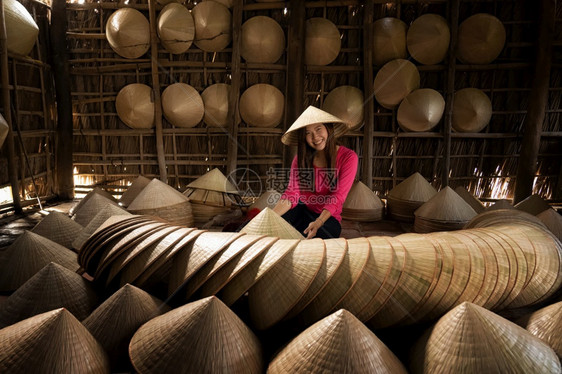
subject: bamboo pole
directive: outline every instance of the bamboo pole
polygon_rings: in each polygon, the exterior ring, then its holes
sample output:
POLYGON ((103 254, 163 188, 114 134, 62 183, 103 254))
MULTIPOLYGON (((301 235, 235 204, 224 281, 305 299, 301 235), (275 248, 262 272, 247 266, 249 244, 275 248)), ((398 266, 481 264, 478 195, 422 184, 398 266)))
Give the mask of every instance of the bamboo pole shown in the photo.
POLYGON ((52 59, 52 68, 55 84, 55 92, 57 100, 57 116, 56 157, 55 169, 56 171, 56 186, 55 191, 60 198, 64 200, 71 200, 74 196, 73 165, 73 139, 72 134, 73 130, 72 105, 70 77, 70 72, 66 50, 66 31, 67 27, 66 10, 66 0, 53 0, 52 4, 51 19, 51 42, 50 46, 52 59))
POLYGON ((17 177, 17 172, 15 164, 15 156, 13 132, 11 112, 10 93, 10 89, 7 47, 7 37, 5 24, 4 5, 3 0, 0 0, 0 51, 2 55, 1 64, 2 89, 4 116, 8 126, 8 133, 5 140, 8 162, 8 171, 10 183, 12 191, 13 205, 15 213, 18 214, 22 213, 22 207, 19 193, 19 189, 17 177))
POLYGON ((540 145, 542 126, 545 116, 545 112, 548 101, 549 84, 552 61, 552 45, 555 22, 555 0, 541 0, 539 14, 536 24, 539 25, 533 84, 530 95, 527 114, 523 122, 524 131, 517 173, 514 197, 514 205, 532 194, 534 180, 537 170, 538 153, 540 145))
POLYGON ((227 176, 235 172, 237 166, 238 152, 238 130, 237 117, 239 102, 241 77, 240 66, 240 49, 242 17, 243 0, 236 0, 233 5, 232 26, 232 49, 231 64, 232 68, 231 73, 231 89, 229 97, 229 110, 228 112, 229 124, 228 128, 229 138, 227 146, 227 176))
POLYGON ((373 31, 374 5, 372 1, 366 0, 364 11, 363 51, 364 79, 364 116, 365 120, 364 127, 363 155, 362 174, 361 181, 371 189, 373 184, 373 159, 374 107, 373 96, 374 98, 373 77, 373 31))
POLYGON ((152 86, 154 97, 155 123, 156 147, 160 178, 162 182, 167 183, 167 175, 165 155, 163 139, 162 109, 161 102, 159 77, 158 73, 159 69, 158 60, 158 39, 156 29, 155 0, 149 0, 149 12, 151 40, 151 50, 152 86))

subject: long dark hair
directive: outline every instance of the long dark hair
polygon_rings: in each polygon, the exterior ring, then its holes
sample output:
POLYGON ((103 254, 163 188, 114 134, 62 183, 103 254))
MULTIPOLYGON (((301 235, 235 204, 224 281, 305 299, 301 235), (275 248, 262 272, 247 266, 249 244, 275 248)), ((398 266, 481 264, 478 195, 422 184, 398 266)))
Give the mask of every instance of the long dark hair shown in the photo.
MULTIPOLYGON (((299 170, 313 170, 313 159, 317 152, 314 148, 310 147, 306 139, 306 128, 302 128, 298 130, 298 136, 297 159, 299 170)), ((329 123, 323 125, 327 128, 328 136, 326 142, 326 146, 324 150, 327 163, 326 169, 327 168, 334 170, 336 166, 336 151, 337 143, 334 134, 333 124, 329 123)), ((299 185, 301 190, 310 188, 309 183, 301 178, 299 178, 299 185)), ((316 189, 316 184, 314 178, 314 173, 312 173, 312 184, 314 192, 316 189)))

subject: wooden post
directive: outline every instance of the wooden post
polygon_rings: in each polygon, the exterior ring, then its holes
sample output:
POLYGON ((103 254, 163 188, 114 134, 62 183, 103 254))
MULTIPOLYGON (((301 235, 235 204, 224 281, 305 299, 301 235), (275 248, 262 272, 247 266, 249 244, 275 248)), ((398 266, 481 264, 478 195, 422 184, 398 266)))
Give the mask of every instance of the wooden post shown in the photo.
MULTIPOLYGON (((290 0, 289 7, 290 15, 289 20, 288 41, 287 62, 287 82, 286 103, 287 107, 286 114, 286 126, 285 130, 287 130, 303 111, 304 101, 305 58, 304 59, 306 16, 305 2, 300 0, 290 0)), ((293 158, 296 153, 296 147, 291 147, 291 152, 285 152, 284 163, 284 167, 290 167, 293 158)))
POLYGON ((534 77, 529 99, 528 109, 523 123, 524 131, 519 159, 513 205, 516 204, 532 194, 533 184, 537 169, 537 162, 542 130, 542 126, 545 116, 545 112, 548 101, 549 84, 552 61, 552 48, 555 20, 555 0, 541 0, 537 22, 538 28, 538 41, 536 47, 536 53, 534 77))
MULTIPOLYGON (((227 175, 233 173, 237 166, 238 152, 238 130, 237 117, 239 102, 241 77, 240 68, 240 48, 243 0, 236 0, 233 5, 232 30, 232 52, 231 89, 229 99, 229 112, 228 110, 229 126, 228 133, 229 139, 227 147, 227 175)), ((236 174, 232 176, 236 179, 236 174)))
POLYGON ((150 58, 151 60, 152 84, 152 90, 154 98, 155 131, 157 156, 160 178, 162 182, 167 183, 167 174, 165 156, 163 137, 162 110, 160 91, 158 57, 158 39, 156 31, 155 0, 149 0, 149 16, 151 40, 150 58))
POLYGON ((17 177, 17 171, 15 161, 15 156, 13 132, 11 112, 10 91, 7 44, 7 37, 5 24, 4 5, 3 0, 0 0, 0 40, 1 66, 2 91, 3 101, 4 116, 8 126, 8 133, 5 140, 8 162, 8 171, 12 192, 13 204, 15 213, 19 214, 22 213, 22 207, 19 193, 19 189, 17 177))
POLYGON ((363 151, 363 160, 361 181, 371 189, 373 184, 373 146, 374 124, 374 104, 373 100, 374 96, 373 75, 373 31, 374 5, 373 1, 365 0, 363 32, 363 54, 364 76, 364 128, 363 151))

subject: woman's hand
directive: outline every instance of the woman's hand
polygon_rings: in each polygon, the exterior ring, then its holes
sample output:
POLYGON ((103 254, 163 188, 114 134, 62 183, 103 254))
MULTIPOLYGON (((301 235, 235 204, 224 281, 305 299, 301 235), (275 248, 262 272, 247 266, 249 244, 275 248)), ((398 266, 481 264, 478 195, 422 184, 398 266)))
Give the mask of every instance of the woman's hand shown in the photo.
POLYGON ((318 230, 323 226, 324 222, 319 218, 314 221, 310 223, 306 229, 304 230, 304 234, 308 234, 307 235, 306 239, 310 239, 315 237, 316 235, 318 230))

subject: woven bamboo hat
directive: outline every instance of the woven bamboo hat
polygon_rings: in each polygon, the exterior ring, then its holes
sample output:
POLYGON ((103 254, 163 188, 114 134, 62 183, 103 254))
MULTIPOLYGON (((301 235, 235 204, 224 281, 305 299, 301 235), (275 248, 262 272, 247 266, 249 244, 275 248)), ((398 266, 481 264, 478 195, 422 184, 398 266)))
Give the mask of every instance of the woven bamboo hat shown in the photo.
POLYGON ((150 26, 148 20, 140 11, 130 8, 121 8, 112 13, 107 21, 106 28, 106 37, 111 47, 116 53, 125 58, 135 59, 140 57, 146 53, 150 46, 150 26))
POLYGON ((536 194, 532 194, 526 198, 515 205, 514 206, 515 208, 526 212, 533 215, 537 215, 542 212, 550 208, 550 205, 542 198, 536 194))
POLYGON ((88 225, 81 230, 78 234, 73 237, 70 248, 77 250, 79 250, 92 234, 105 222, 112 216, 131 216, 131 214, 122 208, 118 206, 114 205, 107 205, 97 213, 88 224, 88 225))
POLYGON ((562 216, 553 209, 550 208, 538 214, 537 216, 545 225, 558 239, 562 241, 562 216))
POLYGON ((9 131, 9 127, 6 121, 2 115, 1 113, 0 116, 0 148, 1 148, 7 136, 9 131))
POLYGON ((416 172, 394 187, 388 194, 388 196, 396 199, 420 202, 426 202, 438 192, 420 173, 416 172))
POLYGON ((453 190, 462 198, 474 209, 477 214, 482 213, 485 209, 485 207, 482 202, 465 188, 466 187, 460 186, 458 186, 453 190))
POLYGON ((202 176, 198 178, 186 186, 189 189, 201 189, 214 191, 232 194, 239 194, 238 190, 225 176, 218 168, 214 168, 202 176))
POLYGON ((449 48, 450 36, 450 31, 446 19, 437 14, 424 14, 414 20, 408 29, 406 41, 408 50, 411 56, 417 61, 426 65, 432 65, 437 64, 444 60, 449 48))
POLYGON ((149 294, 145 291, 129 284, 128 283, 113 294, 92 312, 82 323, 102 346, 108 354, 114 363, 120 359, 128 358, 128 345, 133 335, 139 327, 153 318, 165 312, 169 311, 169 307, 159 299, 149 294))
POLYGON ((264 192, 260 197, 249 206, 248 211, 250 211, 253 209, 263 210, 264 208, 268 207, 272 210, 274 208, 282 194, 275 190, 269 189, 264 192))
POLYGON ((116 201, 114 197, 108 192, 98 187, 94 187, 91 191, 86 194, 76 205, 72 206, 69 210, 69 214, 73 215, 92 197, 96 195, 101 195, 106 198, 110 200, 116 201))
POLYGON ((373 63, 378 66, 381 66, 394 59, 403 59, 407 58, 406 39, 407 26, 404 22, 397 18, 391 17, 385 17, 375 21, 373 24, 373 39, 374 43, 373 54, 373 63))
MULTIPOLYGON (((210 127, 226 127, 230 122, 230 118, 228 117, 229 111, 229 103, 231 88, 230 84, 218 83, 208 87, 200 94, 203 101, 205 110, 203 122, 210 127)), ((239 113, 236 113, 236 117, 237 125, 240 121, 240 117, 239 113)))
POLYGON ((152 88, 144 84, 134 83, 135 84, 130 84, 122 88, 117 95, 115 104, 117 113, 122 122, 131 128, 136 129, 149 129, 154 127, 154 102, 152 98, 152 88))
POLYGON ((306 19, 305 52, 305 64, 310 65, 327 65, 333 62, 338 55, 341 49, 341 40, 340 33, 336 25, 328 19, 318 17, 306 19))
POLYGON ((7 42, 7 48, 9 52, 21 55, 28 55, 31 51, 35 44, 39 30, 38 26, 29 12, 21 3, 15 0, 8 0, 4 3, 5 11, 5 23, 7 42))
POLYGON ((269 366, 267 372, 272 374, 279 373, 299 372, 348 373, 407 373, 406 369, 400 361, 382 341, 352 314, 344 309, 341 309, 309 327, 295 338, 277 354, 269 366))
POLYGON ((398 105, 403 99, 420 86, 420 76, 417 67, 410 61, 403 59, 397 59, 387 62, 377 73, 374 80, 374 95, 379 104, 385 108, 392 109, 398 105))
POLYGON ((249 222, 244 227, 240 232, 248 234, 258 235, 262 235, 278 237, 281 239, 304 239, 301 233, 270 208, 266 207, 256 216, 249 222))
POLYGON ((488 96, 483 92, 476 88, 465 88, 455 92, 454 97, 452 119, 452 126, 455 131, 462 132, 478 132, 485 128, 490 121, 492 114, 492 105, 488 96))
POLYGON ((191 11, 194 19, 195 27, 195 45, 204 51, 211 52, 217 52, 222 50, 230 44, 232 37, 232 16, 228 8, 219 2, 211 1, 204 1, 196 5, 191 11))
POLYGON ((110 365, 104 350, 96 340, 80 322, 67 309, 59 308, 35 316, 0 330, 0 368, 1 372, 18 373, 78 373, 82 372, 99 373, 111 373, 110 365))
POLYGON ((415 212, 416 217, 420 217, 447 222, 456 222, 460 221, 467 222, 477 215, 473 208, 466 202, 451 188, 447 186, 442 189, 419 208, 415 212))
POLYGON ((368 187, 363 183, 359 181, 355 181, 349 192, 342 209, 342 217, 346 219, 367 222, 381 220, 383 216, 384 205, 378 196, 368 187))
POLYGON ((279 60, 285 49, 285 36, 283 30, 277 21, 270 17, 264 16, 255 16, 243 23, 241 29, 241 37, 240 54, 247 62, 260 63, 274 63, 279 60))
POLYGON ((550 347, 517 325, 479 306, 469 303, 463 303, 449 312, 438 321, 436 325, 419 340, 414 347, 411 368, 414 373, 431 372, 441 372, 445 366, 447 371, 454 372, 556 372, 562 370, 558 359, 550 347))
POLYGON ((296 130, 302 129, 309 125, 322 123, 324 124, 331 123, 334 127, 334 137, 340 137, 349 129, 350 125, 339 118, 325 111, 310 105, 295 121, 283 135, 281 139, 284 144, 289 146, 298 144, 298 134, 296 130))
POLYGON ((177 3, 169 3, 161 10, 157 20, 157 29, 158 35, 162 44, 167 51, 174 54, 180 54, 186 52, 193 42, 195 35, 195 27, 192 15, 186 7, 177 3))
POLYGON ((562 337, 559 335, 562 328, 562 301, 561 301, 542 308, 534 312, 519 319, 517 323, 523 327, 532 334, 550 346, 559 357, 562 357, 562 337))
POLYGON ((445 102, 441 94, 437 90, 426 88, 416 89, 406 96, 399 105, 397 116, 397 120, 401 128, 406 131, 420 132, 432 130, 438 124, 442 117, 445 106, 445 102))
POLYGON ((479 13, 471 16, 466 19, 460 24, 458 32, 457 57, 462 63, 469 64, 489 64, 497 58, 503 49, 506 39, 506 32, 504 26, 500 20, 491 14, 483 13, 479 13))
POLYGON ((168 86, 162 93, 162 106, 164 115, 169 122, 176 127, 189 128, 193 127, 200 123, 204 115, 204 106, 202 98, 195 88, 185 83, 175 83, 168 86))
POLYGON ((240 320, 238 316, 227 307, 216 297, 209 297, 185 305, 152 319, 141 327, 134 335, 129 346, 129 354, 133 365, 138 372, 147 373, 160 373, 171 370, 177 373, 227 371, 231 372, 258 373, 263 373, 262 353, 259 341, 250 329, 240 320))
POLYGON ((56 211, 52 211, 36 225, 32 228, 31 232, 46 238, 67 248, 72 248, 72 243, 77 236, 79 235, 83 228, 80 224, 72 220, 68 215, 56 211))
POLYGON ((263 330, 282 320, 304 295, 313 282, 319 271, 326 255, 326 250, 322 239, 301 240, 295 250, 281 260, 248 291, 248 299, 251 317, 256 328, 263 330))
POLYGON ((106 198, 103 194, 94 194, 85 202, 76 209, 74 214, 73 219, 78 223, 85 227, 99 212, 101 210, 108 205, 113 205, 118 207, 117 201, 106 198))
POLYGON ((364 99, 363 92, 356 87, 344 85, 336 88, 329 92, 324 101, 322 107, 323 110, 341 119, 345 122, 350 124, 350 129, 354 130, 358 129, 362 126, 364 117, 364 99))
POLYGON ((0 326, 4 327, 41 313, 58 308, 63 307, 70 311, 77 319, 82 320, 86 318, 96 306, 97 296, 89 282, 77 273, 51 262, 39 271, 6 299, 0 312, 0 326))
POLYGON ((143 188, 150 183, 150 179, 140 175, 134 179, 121 196, 119 200, 119 205, 126 207, 135 199, 143 188))
POLYGON ((283 119, 285 98, 282 92, 274 86, 269 84, 255 84, 244 91, 240 98, 240 115, 243 121, 250 126, 257 127, 275 127, 279 125, 283 119))
POLYGON ((0 291, 14 291, 22 285, 47 264, 54 262, 75 272, 79 267, 76 253, 65 247, 39 235, 29 231, 25 231, 5 250, 1 265, 0 278, 0 291))

